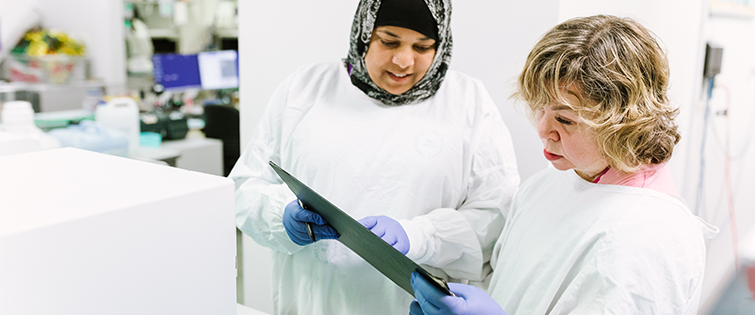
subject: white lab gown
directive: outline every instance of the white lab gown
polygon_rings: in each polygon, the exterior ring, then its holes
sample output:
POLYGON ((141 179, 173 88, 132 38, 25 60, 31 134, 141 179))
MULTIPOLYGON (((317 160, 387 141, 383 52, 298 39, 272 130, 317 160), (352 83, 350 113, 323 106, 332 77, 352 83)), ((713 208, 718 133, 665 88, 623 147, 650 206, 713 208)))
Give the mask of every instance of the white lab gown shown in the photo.
POLYGON ((482 280, 490 270, 488 263, 493 245, 504 225, 504 215, 519 181, 511 138, 482 82, 449 70, 439 92, 422 103, 400 106, 386 106, 367 96, 351 83, 342 63, 328 63, 302 67, 281 84, 272 97, 254 136, 230 174, 236 184, 237 226, 261 245, 274 249, 273 293, 275 314, 407 314, 412 297, 339 242, 332 240, 323 240, 307 246, 296 245, 287 236, 281 218, 286 204, 296 199, 267 164, 272 160, 356 219, 374 215, 387 215, 400 221, 410 238, 409 258, 426 266, 437 275, 457 279, 482 280))
POLYGON ((494 272, 490 284, 490 294, 510 315, 533 314, 697 314, 706 257, 704 238, 715 236, 716 230, 691 214, 683 202, 676 198, 650 189, 624 186, 595 184, 584 181, 573 171, 560 171, 550 168, 540 172, 524 183, 515 197, 503 232, 495 247, 493 259, 494 272))

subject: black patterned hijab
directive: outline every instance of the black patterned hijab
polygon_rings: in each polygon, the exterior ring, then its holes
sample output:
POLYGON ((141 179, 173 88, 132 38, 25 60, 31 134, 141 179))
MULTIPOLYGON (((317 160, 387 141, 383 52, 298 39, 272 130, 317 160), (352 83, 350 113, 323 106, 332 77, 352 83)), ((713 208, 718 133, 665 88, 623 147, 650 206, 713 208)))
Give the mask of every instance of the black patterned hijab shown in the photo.
POLYGON ((396 106, 421 102, 433 96, 439 88, 443 81, 451 59, 452 39, 450 28, 451 6, 450 0, 424 0, 433 17, 437 23, 438 32, 437 36, 435 57, 431 65, 423 77, 414 86, 404 93, 397 95, 392 94, 377 86, 370 78, 365 63, 365 57, 371 38, 377 14, 381 4, 381 0, 360 0, 354 20, 350 37, 350 49, 347 57, 344 61, 350 73, 352 83, 370 97, 390 106, 396 106))

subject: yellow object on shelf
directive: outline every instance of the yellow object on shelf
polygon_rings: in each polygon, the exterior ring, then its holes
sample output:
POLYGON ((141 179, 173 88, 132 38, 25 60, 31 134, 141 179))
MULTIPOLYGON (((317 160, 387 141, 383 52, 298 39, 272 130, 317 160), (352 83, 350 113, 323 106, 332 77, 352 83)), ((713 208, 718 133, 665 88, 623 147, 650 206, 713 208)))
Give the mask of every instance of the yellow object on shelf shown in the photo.
POLYGON ((70 38, 66 33, 50 29, 35 28, 26 32, 22 38, 13 49, 3 68, 3 76, 14 82, 48 83, 57 84, 62 84, 85 81, 88 77, 88 62, 85 56, 86 51, 84 45, 70 38))

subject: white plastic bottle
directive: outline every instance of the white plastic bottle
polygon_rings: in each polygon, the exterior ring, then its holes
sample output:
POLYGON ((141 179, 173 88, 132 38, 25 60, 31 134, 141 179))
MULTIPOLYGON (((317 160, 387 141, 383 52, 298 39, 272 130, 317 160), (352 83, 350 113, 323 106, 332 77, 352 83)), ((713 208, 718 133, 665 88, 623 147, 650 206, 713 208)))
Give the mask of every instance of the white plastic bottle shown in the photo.
POLYGON ((139 144, 140 128, 139 110, 138 105, 135 100, 131 98, 124 97, 122 98, 115 98, 104 104, 98 105, 95 111, 95 121, 106 128, 114 129, 122 131, 126 133, 128 138, 129 156, 133 156, 138 148, 139 144))
POLYGON ((2 128, 5 132, 31 138, 39 142, 42 149, 53 149, 61 147, 60 143, 54 138, 50 136, 40 129, 34 123, 34 112, 30 103, 25 101, 11 101, 3 103, 0 115, 2 119, 2 128))

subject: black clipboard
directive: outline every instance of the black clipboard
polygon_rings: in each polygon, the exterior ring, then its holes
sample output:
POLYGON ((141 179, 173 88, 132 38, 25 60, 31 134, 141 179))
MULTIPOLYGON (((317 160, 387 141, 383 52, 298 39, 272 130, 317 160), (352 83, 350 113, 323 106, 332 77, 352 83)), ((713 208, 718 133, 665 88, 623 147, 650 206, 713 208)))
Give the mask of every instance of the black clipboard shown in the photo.
POLYGON ((412 272, 416 271, 423 276, 432 284, 447 295, 454 295, 449 289, 445 280, 431 274, 366 228, 353 218, 334 205, 270 160, 269 164, 303 204, 306 209, 317 213, 340 234, 339 241, 357 254, 400 287, 414 297, 414 292, 410 281, 412 272))

